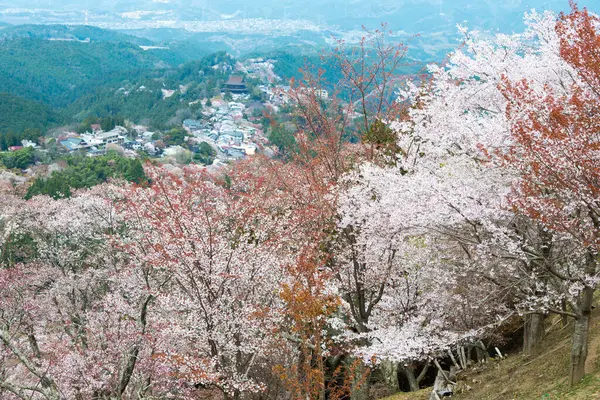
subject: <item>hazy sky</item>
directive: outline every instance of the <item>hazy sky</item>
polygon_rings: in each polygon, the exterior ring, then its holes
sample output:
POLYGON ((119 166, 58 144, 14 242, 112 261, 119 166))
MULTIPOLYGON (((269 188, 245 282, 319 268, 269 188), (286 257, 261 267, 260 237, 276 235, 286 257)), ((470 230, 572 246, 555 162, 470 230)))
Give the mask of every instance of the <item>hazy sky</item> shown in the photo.
MULTIPOLYGON (((11 15, 6 14, 6 9, 15 8, 34 8, 57 11, 66 10, 75 12, 69 16, 53 15, 51 21, 60 22, 60 18, 82 18, 74 13, 82 14, 86 9, 96 15, 104 15, 107 19, 112 16, 120 18, 136 11, 150 11, 141 16, 148 19, 204 20, 222 20, 242 18, 275 18, 304 19, 322 24, 333 25, 348 29, 386 21, 396 30, 403 30, 411 33, 445 31, 464 21, 472 28, 507 31, 521 28, 522 14, 532 8, 539 10, 551 9, 555 11, 568 10, 568 0, 349 0, 10 0, 0 0, 0 19, 10 22, 11 15)), ((600 9, 600 0, 579 1, 581 5, 600 9)), ((46 15, 38 13, 26 18, 36 19, 50 18, 46 15)), ((12 13, 12 17, 21 15, 12 13)))

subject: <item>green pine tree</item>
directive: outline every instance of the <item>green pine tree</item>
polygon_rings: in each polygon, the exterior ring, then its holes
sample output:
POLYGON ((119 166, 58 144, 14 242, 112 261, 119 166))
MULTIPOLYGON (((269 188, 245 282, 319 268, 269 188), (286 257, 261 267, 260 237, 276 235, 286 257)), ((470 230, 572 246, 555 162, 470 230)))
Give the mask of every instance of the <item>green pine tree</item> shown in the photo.
POLYGON ((140 160, 136 158, 130 161, 129 166, 127 170, 124 175, 125 179, 129 181, 134 183, 141 184, 147 180, 142 164, 140 160))

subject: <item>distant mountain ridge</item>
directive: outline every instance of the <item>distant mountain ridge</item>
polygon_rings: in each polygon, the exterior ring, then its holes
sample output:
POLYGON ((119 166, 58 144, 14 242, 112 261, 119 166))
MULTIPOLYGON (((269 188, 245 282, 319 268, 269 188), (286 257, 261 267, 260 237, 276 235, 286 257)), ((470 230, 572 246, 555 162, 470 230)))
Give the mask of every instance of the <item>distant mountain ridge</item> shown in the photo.
POLYGON ((26 25, 5 25, 0 34, 0 41, 21 38, 44 39, 53 39, 58 40, 62 39, 83 41, 88 39, 94 42, 128 43, 147 46, 154 44, 151 40, 114 31, 90 26, 42 25, 35 25, 30 24, 26 25))
MULTIPOLYGON (((297 2, 290 0, 256 0, 250 4, 247 0, 226 0, 219 2, 204 0, 128 0, 116 2, 109 0, 88 1, 84 4, 77 0, 53 0, 52 9, 32 6, 30 0, 17 0, 3 9, 0 1, 0 20, 16 24, 62 22, 75 31, 65 32, 80 38, 85 35, 75 30, 92 30, 82 25, 92 25, 125 33, 129 36, 118 40, 139 44, 142 38, 160 42, 190 57, 200 50, 210 48, 208 52, 226 50, 238 56, 260 51, 275 51, 288 48, 298 51, 309 51, 310 46, 329 47, 331 36, 345 37, 360 35, 361 28, 378 29, 383 21, 405 40, 410 40, 411 56, 420 62, 438 60, 461 43, 456 25, 460 23, 476 30, 507 33, 523 30, 523 14, 533 9, 540 11, 549 10, 557 12, 569 10, 568 0, 507 0, 499 2, 495 0, 328 0, 297 2)), ((579 0, 580 6, 592 5, 596 0, 579 0)), ((18 32, 20 28, 12 28, 8 31, 18 32)))
MULTIPOLYGON (((117 22, 130 21, 132 26, 141 21, 224 21, 261 18, 269 20, 304 20, 320 25, 325 29, 337 27, 342 30, 360 29, 362 25, 374 26, 382 22, 387 22, 395 29, 412 33, 430 33, 453 28, 458 23, 465 21, 474 29, 509 31, 519 27, 522 14, 530 9, 564 11, 570 7, 567 0, 422 0, 327 0, 298 2, 291 0, 256 0, 252 2, 245 0, 225 0, 218 2, 203 0, 169 0, 165 1, 145 0, 128 0, 122 1, 102 0, 82 2, 78 0, 54 0, 51 7, 34 6, 30 0, 16 0, 10 3, 10 13, 3 14, 0 6, 0 19, 9 22, 13 20, 28 21, 36 23, 63 20, 79 24, 113 21, 117 22)), ((580 7, 595 4, 595 0, 579 0, 580 7)))

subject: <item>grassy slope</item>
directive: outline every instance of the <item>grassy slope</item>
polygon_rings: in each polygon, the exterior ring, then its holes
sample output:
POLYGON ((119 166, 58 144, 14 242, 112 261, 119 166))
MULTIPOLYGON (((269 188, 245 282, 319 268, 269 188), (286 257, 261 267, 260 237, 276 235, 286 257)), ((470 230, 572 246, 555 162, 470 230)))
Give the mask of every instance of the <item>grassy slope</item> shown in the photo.
MULTIPOLYGON (((518 354, 508 356, 504 361, 492 360, 485 366, 479 367, 459 375, 459 381, 457 387, 457 394, 452 398, 458 400, 503 400, 514 399, 551 400, 600 399, 600 312, 596 311, 593 316, 588 359, 586 365, 586 370, 588 374, 580 384, 573 388, 568 387, 567 376, 569 368, 570 334, 572 323, 564 329, 558 324, 551 327, 543 343, 544 349, 539 357, 528 359, 518 354)), ((430 388, 416 393, 404 393, 389 397, 385 400, 424 400, 429 399, 430 388)))

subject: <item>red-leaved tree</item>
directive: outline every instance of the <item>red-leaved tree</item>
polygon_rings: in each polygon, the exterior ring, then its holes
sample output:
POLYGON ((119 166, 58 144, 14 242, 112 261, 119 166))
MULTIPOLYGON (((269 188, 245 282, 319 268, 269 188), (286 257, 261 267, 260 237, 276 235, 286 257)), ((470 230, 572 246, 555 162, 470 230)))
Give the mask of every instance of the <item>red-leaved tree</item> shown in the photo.
POLYGON ((513 189, 511 200, 514 209, 539 222, 551 232, 570 242, 569 251, 561 262, 562 267, 549 268, 553 278, 562 281, 569 307, 567 313, 575 319, 572 349, 570 383, 576 383, 583 377, 587 350, 588 335, 594 290, 597 282, 600 238, 600 52, 599 19, 572 3, 572 13, 561 15, 556 29, 560 39, 560 54, 575 72, 568 95, 558 94, 547 85, 541 92, 527 81, 513 82, 505 77, 500 87, 508 102, 506 113, 511 124, 512 144, 508 151, 500 155, 505 167, 517 173, 519 178, 513 189))

